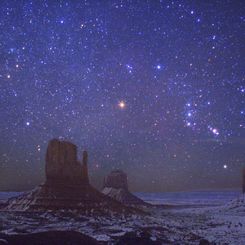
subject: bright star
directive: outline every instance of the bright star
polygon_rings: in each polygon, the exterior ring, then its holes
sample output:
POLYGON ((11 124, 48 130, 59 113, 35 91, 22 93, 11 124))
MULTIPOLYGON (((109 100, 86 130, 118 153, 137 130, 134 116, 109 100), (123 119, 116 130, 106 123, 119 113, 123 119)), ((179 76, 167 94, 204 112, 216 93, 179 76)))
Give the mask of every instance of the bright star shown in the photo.
POLYGON ((118 104, 121 109, 124 109, 126 105, 124 101, 120 101, 119 104, 118 104))
POLYGON ((218 129, 216 128, 214 128, 210 126, 208 126, 208 128, 214 135, 218 136, 220 134, 218 129))
POLYGON ((30 122, 29 121, 25 123, 27 124, 25 125, 30 126, 30 122))
POLYGON ((224 167, 222 168, 227 169, 228 166, 226 164, 222 166, 224 167))
POLYGON ((155 67, 159 70, 161 70, 162 66, 160 65, 158 65, 155 67))
POLYGON ((219 135, 219 132, 217 128, 213 128, 212 131, 213 134, 218 135, 219 135))

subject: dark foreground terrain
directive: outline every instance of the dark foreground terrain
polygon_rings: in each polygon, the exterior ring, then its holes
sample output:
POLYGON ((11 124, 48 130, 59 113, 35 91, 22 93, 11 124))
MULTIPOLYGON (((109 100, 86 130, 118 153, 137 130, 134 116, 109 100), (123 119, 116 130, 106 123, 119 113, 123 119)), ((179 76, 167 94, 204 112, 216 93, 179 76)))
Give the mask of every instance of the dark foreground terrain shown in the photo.
MULTIPOLYGON (((72 210, 48 211, 37 212, 31 211, 0 211, 0 245, 5 244, 12 245, 57 245, 101 244, 106 245, 141 245, 162 244, 197 245, 202 244, 233 245, 245 245, 245 196, 240 196, 228 202, 230 197, 219 203, 221 199, 220 197, 214 202, 213 194, 209 192, 207 201, 201 203, 199 195, 197 201, 195 197, 196 195, 185 193, 188 198, 189 204, 182 197, 178 200, 176 199, 165 199, 163 203, 169 203, 169 205, 151 206, 147 206, 142 209, 146 212, 132 214, 126 212, 122 213, 114 212, 108 209, 106 212, 96 213, 94 209, 89 213, 72 210)), ((159 202, 160 194, 156 194, 151 201, 159 202)), ((8 193, 1 193, 5 200, 9 197, 8 193)), ((224 192, 221 196, 225 196, 224 192)))
MULTIPOLYGON (((29 234, 24 234, 12 235, 0 234, 0 245, 7 245, 5 244, 14 245, 46 245, 50 244, 55 245, 91 245, 108 244, 108 242, 99 242, 92 238, 88 236, 78 232, 74 231, 48 231, 44 232, 29 234)), ((136 232, 129 232, 124 235, 115 242, 115 244, 120 245, 133 245, 137 244, 148 245, 158 245, 163 244, 159 241, 152 241, 150 238, 150 234, 146 233, 137 234, 136 232)))

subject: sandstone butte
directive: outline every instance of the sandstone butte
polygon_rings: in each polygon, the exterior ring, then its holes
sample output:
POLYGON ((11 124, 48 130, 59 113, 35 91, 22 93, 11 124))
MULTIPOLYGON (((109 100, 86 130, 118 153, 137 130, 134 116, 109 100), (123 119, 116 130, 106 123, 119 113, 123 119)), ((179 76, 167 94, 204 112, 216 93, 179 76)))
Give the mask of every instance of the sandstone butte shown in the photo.
POLYGON ((88 153, 84 150, 82 157, 82 164, 78 161, 77 154, 77 147, 70 142, 54 139, 49 142, 47 149, 45 165, 46 181, 32 190, 24 193, 17 197, 9 198, 3 210, 22 211, 72 210, 76 210, 82 212, 105 212, 110 211, 122 212, 126 211, 133 212, 138 212, 137 210, 128 208, 119 202, 105 195, 97 190, 89 183, 88 165, 88 153))

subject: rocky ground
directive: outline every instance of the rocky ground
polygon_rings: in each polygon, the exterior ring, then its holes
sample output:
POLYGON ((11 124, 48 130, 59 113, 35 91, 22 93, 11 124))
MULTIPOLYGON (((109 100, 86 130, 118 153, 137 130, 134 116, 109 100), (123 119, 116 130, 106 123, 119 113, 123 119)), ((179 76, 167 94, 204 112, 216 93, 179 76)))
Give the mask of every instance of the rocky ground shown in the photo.
POLYGON ((15 234, 26 234, 57 230, 62 231, 75 231, 89 236, 101 244, 230 244, 243 245, 245 240, 245 215, 243 207, 245 202, 240 199, 224 206, 214 207, 181 207, 181 206, 169 208, 163 207, 145 207, 149 214, 143 215, 120 215, 112 212, 105 215, 101 215, 94 216, 93 213, 82 215, 75 211, 71 212, 64 211, 56 212, 0 212, 0 232, 8 235, 15 234))

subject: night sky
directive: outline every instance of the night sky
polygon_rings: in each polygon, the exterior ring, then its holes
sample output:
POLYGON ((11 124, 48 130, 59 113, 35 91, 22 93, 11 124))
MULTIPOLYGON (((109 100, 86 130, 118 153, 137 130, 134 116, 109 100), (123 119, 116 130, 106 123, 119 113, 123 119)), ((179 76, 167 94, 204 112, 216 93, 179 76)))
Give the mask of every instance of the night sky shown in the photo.
POLYGON ((73 141, 79 148, 79 159, 83 149, 88 150, 91 181, 97 188, 101 188, 103 177, 113 169, 122 168, 128 175, 131 191, 171 191, 201 189, 234 188, 241 185, 241 169, 245 162, 245 41, 245 4, 243 0, 176 1, 158 0, 104 1, 18 1, 2 0, 0 4, 0 179, 0 190, 19 190, 31 188, 44 181, 44 160, 48 141, 53 138, 58 138, 73 141))

